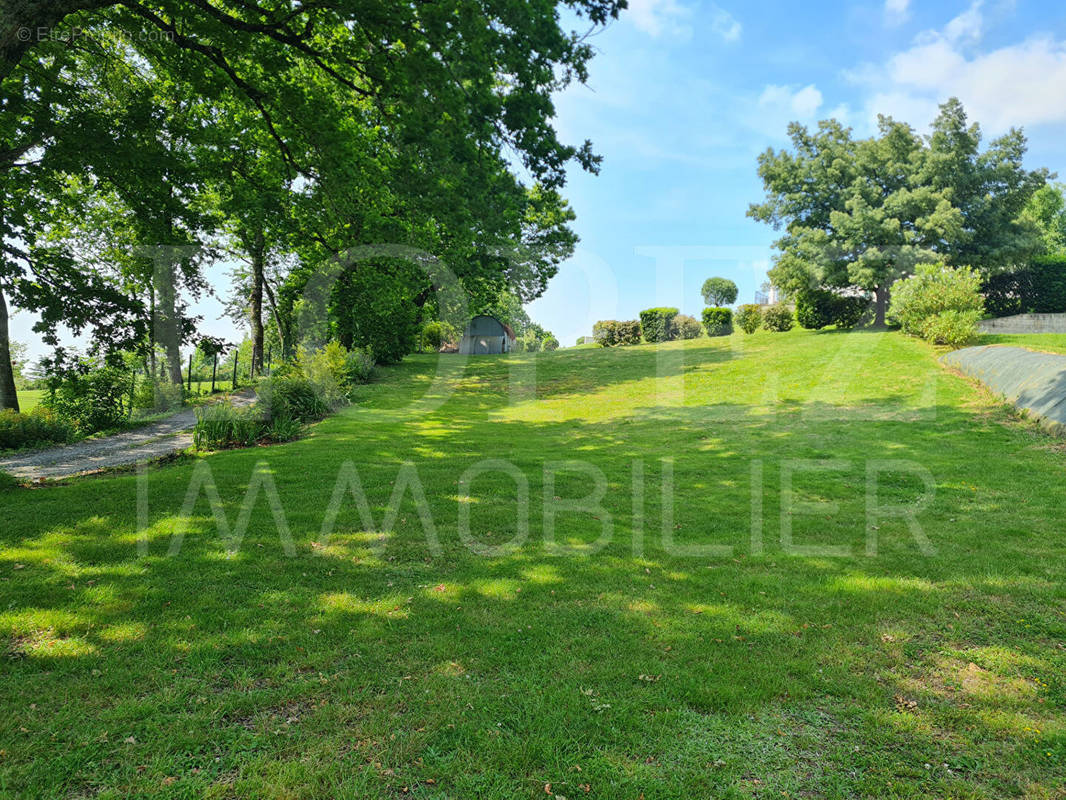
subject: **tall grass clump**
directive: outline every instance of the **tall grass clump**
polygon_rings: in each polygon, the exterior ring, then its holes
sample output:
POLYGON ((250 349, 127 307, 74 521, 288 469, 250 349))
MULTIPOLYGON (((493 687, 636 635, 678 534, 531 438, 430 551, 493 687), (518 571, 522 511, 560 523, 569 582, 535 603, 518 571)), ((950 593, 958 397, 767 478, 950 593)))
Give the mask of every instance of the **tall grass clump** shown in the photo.
POLYGON ((10 410, 0 411, 0 450, 13 450, 67 443, 74 440, 77 434, 73 425, 48 407, 38 406, 29 413, 21 413, 10 410))

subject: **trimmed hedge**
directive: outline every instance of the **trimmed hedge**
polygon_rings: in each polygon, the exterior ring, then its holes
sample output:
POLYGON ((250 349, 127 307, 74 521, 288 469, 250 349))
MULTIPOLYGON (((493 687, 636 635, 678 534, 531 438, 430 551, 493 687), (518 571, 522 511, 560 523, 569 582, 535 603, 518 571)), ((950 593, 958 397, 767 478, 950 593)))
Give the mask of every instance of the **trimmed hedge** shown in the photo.
POLYGON ((593 339, 595 343, 603 347, 639 344, 641 335, 640 324, 637 320, 622 321, 612 320, 603 320, 595 323, 593 327, 593 339))
POLYGON ((843 296, 826 289, 809 289, 798 294, 796 298, 796 319, 802 328, 818 330, 833 324, 840 329, 850 329, 859 323, 870 304, 870 298, 864 295, 854 296, 843 296))
POLYGON ((981 291, 984 296, 986 312, 995 317, 1008 316, 1021 313, 1066 313, 1066 256, 1046 256, 1036 258, 1029 266, 1015 271, 994 274, 984 279, 981 291))
POLYGON ((672 322, 679 312, 677 308, 662 307, 647 309, 640 312, 641 331, 646 342, 653 343, 669 341, 672 337, 672 322))
POLYGON ((763 316, 761 306, 754 304, 746 304, 738 307, 735 317, 736 325, 747 334, 753 334, 762 324, 763 316))
POLYGON ((782 304, 767 307, 763 315, 763 325, 767 330, 777 332, 786 332, 792 328, 794 320, 792 309, 782 304))
POLYGON ((720 307, 708 307, 703 310, 702 315, 703 323, 708 335, 712 337, 728 335, 732 333, 733 329, 732 325, 733 319, 732 311, 728 308, 720 307))
POLYGON ((702 328, 699 321, 688 315, 680 314, 672 320, 673 332, 673 338, 685 340, 699 338, 702 333, 702 328))

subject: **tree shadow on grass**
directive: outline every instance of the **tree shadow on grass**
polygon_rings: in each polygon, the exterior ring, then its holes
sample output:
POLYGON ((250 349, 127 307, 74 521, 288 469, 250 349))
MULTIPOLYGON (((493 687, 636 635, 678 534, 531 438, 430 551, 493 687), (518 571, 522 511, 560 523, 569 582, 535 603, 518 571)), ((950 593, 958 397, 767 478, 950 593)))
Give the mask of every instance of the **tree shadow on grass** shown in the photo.
MULTIPOLYGON (((774 410, 742 404, 641 408, 624 421, 466 423, 441 416, 425 438, 404 421, 344 431, 344 421, 292 446, 221 454, 209 459, 226 515, 233 525, 257 461, 268 461, 297 550, 288 558, 262 497, 237 552, 227 552, 205 499, 198 500, 180 553, 166 555, 193 468, 188 464, 149 474, 149 554, 137 556, 134 477, 88 480, 5 499, 2 557, 6 657, 0 688, 7 708, 5 780, 43 794, 100 789, 241 795, 279 787, 297 795, 392 796, 404 787, 424 796, 514 796, 547 783, 575 795, 586 782, 615 797, 651 789, 666 797, 763 790, 868 795, 1013 791, 1056 784, 1063 762, 1036 756, 1040 728, 1051 753, 1062 753, 1061 703, 1062 634, 1061 540, 1050 521, 1064 510, 1060 458, 1028 451, 1022 434, 945 405, 900 419, 901 397, 888 393, 862 407, 785 403, 774 410), (866 557, 869 460, 912 461, 934 477, 937 497, 917 518, 937 555, 924 555, 903 517, 878 520, 876 557, 866 557), (403 461, 415 464, 442 549, 433 554, 411 495, 405 496, 390 531, 367 533, 349 498, 328 544, 317 540, 341 465, 354 460, 373 515, 380 524, 403 461), (471 552, 458 535, 459 494, 469 488, 472 532, 484 545, 501 546, 518 534, 514 477, 490 472, 461 488, 463 470, 484 458, 508 460, 530 484, 530 538, 514 551, 488 558, 471 552), (590 475, 559 468, 551 497, 545 493, 545 460, 580 459, 602 473, 607 492, 592 511, 556 510, 554 547, 545 544, 545 506, 590 493, 590 475), (788 554, 781 538, 786 523, 796 544, 847 546, 848 556, 788 554), (797 470, 797 461, 847 461, 828 475, 797 470), (673 517, 664 525, 665 458, 672 465, 673 517), (732 546, 732 553, 684 554, 676 546, 732 546), (792 470, 796 505, 784 503, 782 469, 792 470), (609 543, 596 547, 607 513, 614 524, 609 543), (644 483, 635 515, 634 462, 644 483), (760 464, 761 490, 753 485, 753 464, 760 464), (759 537, 752 536, 756 496, 759 537)), ((907 471, 886 475, 878 487, 880 504, 912 504, 924 485, 907 471)))

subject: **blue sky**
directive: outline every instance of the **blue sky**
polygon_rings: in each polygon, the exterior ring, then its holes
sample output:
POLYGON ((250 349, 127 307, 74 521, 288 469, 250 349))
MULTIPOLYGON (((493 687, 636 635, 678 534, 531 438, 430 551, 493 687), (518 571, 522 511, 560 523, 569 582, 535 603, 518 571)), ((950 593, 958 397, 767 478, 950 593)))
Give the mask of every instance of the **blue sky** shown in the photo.
POLYGON ((621 19, 592 40, 597 48, 588 87, 572 87, 557 99, 558 127, 571 142, 590 138, 606 159, 599 177, 573 172, 566 192, 578 216, 579 251, 552 282, 546 294, 528 307, 533 318, 550 329, 568 346, 600 318, 631 318, 650 305, 673 305, 697 317, 703 304, 698 287, 714 273, 734 279, 740 288, 739 302, 750 302, 768 267, 774 231, 745 218, 748 205, 762 196, 755 158, 768 147, 786 146, 786 126, 791 119, 810 124, 827 117, 841 118, 860 135, 870 134, 878 113, 888 113, 925 131, 941 101, 957 95, 989 136, 1021 124, 1030 138, 1029 166, 1046 166, 1066 176, 1066 4, 1044 0, 943 0, 874 0, 862 3, 828 0, 712 3, 693 0, 631 0, 621 19))
MULTIPOLYGON (((1050 0, 872 0, 861 2, 779 0, 703 2, 696 0, 632 0, 620 19, 592 40, 598 50, 587 87, 573 86, 557 98, 558 128, 569 142, 590 138, 606 159, 599 177, 573 171, 566 193, 578 215, 579 250, 528 311, 567 346, 602 318, 634 318, 642 307, 672 304, 695 316, 703 306, 698 287, 713 274, 734 278, 740 288, 740 302, 750 302, 768 267, 774 232, 745 218, 748 204, 761 198, 755 157, 768 147, 784 147, 787 122, 839 117, 865 136, 880 111, 924 129, 935 115, 937 104, 955 94, 990 136, 1020 124, 1030 137, 1029 166, 1046 166, 1066 176, 1066 4, 1050 0)), ((240 338, 215 301, 198 304, 204 333, 240 338)), ((32 332, 29 314, 14 316, 13 338, 30 343, 34 356, 47 352, 32 332)), ((208 278, 224 294, 227 265, 216 265, 208 278)))

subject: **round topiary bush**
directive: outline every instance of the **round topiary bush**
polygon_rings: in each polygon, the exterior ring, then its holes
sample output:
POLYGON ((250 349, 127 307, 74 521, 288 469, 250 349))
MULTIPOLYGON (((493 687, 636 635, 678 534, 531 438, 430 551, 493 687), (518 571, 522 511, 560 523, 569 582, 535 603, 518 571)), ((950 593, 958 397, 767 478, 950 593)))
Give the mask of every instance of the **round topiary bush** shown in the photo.
POLYGON ((738 327, 746 333, 751 334, 755 332, 761 325, 763 319, 762 310, 759 305, 751 304, 747 304, 739 306, 735 315, 735 321, 738 327))
POLYGON ((793 327, 794 319, 792 309, 782 304, 777 304, 767 308, 763 315, 763 325, 767 330, 777 332, 784 332, 789 330, 793 327))
POLYGON ((704 309, 702 313, 703 325, 709 337, 720 336, 732 334, 732 323, 733 319, 731 309, 720 307, 710 307, 704 309))
POLYGON ((695 318, 688 315, 680 314, 673 319, 674 334, 672 338, 685 340, 697 338, 701 335, 702 331, 701 325, 695 318))

